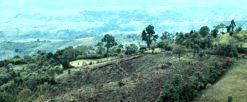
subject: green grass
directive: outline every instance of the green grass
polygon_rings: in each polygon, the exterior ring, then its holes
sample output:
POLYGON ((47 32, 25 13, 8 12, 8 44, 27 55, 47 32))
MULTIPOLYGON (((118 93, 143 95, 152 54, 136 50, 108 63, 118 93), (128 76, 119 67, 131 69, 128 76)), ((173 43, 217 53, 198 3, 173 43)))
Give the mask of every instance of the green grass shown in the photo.
POLYGON ((230 43, 228 42, 234 40, 233 38, 234 37, 232 37, 227 33, 223 35, 222 35, 215 39, 216 42, 222 44, 230 43))
POLYGON ((224 77, 215 84, 204 91, 203 91, 201 96, 197 97, 194 102, 227 102, 228 95, 233 97, 233 102, 246 102, 247 100, 247 78, 247 61, 246 59, 242 59, 242 60, 237 61, 229 71, 224 75, 224 77))
POLYGON ((86 66, 92 64, 96 64, 105 62, 110 61, 114 58, 110 57, 109 58, 95 59, 86 59, 78 60, 70 62, 70 63, 72 66, 77 68, 80 67, 86 66))
POLYGON ((243 39, 247 40, 247 31, 242 31, 238 33, 234 33, 233 36, 230 36, 229 33, 223 34, 225 35, 220 35, 218 38, 214 39, 214 44, 226 44, 234 42, 237 44, 243 44, 244 47, 247 47, 247 46, 246 42, 241 42, 236 38, 235 37, 243 38, 243 39))

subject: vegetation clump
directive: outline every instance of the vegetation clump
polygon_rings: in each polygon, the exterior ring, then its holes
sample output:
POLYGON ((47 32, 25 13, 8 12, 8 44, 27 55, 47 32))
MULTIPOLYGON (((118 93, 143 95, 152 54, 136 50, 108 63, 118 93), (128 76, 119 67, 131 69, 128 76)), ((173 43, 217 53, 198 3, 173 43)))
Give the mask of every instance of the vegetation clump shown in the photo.
POLYGON ((156 35, 154 30, 154 26, 150 25, 148 25, 144 31, 143 29, 142 36, 142 40, 146 42, 148 48, 150 49, 151 48, 151 44, 158 39, 158 35, 156 35))

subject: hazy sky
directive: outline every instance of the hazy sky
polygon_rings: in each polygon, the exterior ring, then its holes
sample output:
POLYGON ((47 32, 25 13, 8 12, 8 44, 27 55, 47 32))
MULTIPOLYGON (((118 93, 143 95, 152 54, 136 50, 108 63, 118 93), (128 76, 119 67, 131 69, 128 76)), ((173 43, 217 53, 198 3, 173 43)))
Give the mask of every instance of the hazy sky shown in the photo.
POLYGON ((242 8, 246 6, 247 2, 247 0, 0 0, 0 8, 1 10, 10 9, 15 9, 13 10, 20 9, 87 9, 105 7, 123 7, 127 8, 130 7, 144 8, 161 6, 166 7, 227 7, 231 6, 235 8, 241 7, 242 8))
MULTIPOLYGON (((209 25, 210 22, 217 22, 228 21, 233 19, 238 20, 247 20, 247 14, 245 13, 247 10, 247 0, 0 0, 0 30, 7 31, 12 31, 17 28, 23 31, 32 31, 37 29, 40 30, 48 31, 51 29, 62 29, 71 27, 77 29, 89 24, 83 24, 87 21, 84 22, 82 10, 114 10, 145 9, 145 14, 147 10, 147 12, 153 20, 145 20, 142 22, 149 24, 157 23, 157 25, 160 23, 165 23, 162 25, 171 25, 175 26, 182 25, 181 29, 185 29, 182 27, 191 27, 187 25, 201 24, 204 25, 209 25), (156 12, 167 11, 165 15, 156 12), (13 29, 9 30, 12 26, 13 29), (155 21, 158 20, 163 20, 161 21, 155 21), (162 17, 159 15, 163 15, 162 17)), ((103 22, 109 22, 104 20, 112 19, 122 15, 109 15, 108 19, 102 19, 103 22)), ((92 24, 92 28, 96 26, 93 24, 99 25, 100 21, 96 22, 87 22, 92 24)), ((146 24, 140 23, 141 26, 146 24)), ((190 30, 192 28, 187 28, 190 30)))

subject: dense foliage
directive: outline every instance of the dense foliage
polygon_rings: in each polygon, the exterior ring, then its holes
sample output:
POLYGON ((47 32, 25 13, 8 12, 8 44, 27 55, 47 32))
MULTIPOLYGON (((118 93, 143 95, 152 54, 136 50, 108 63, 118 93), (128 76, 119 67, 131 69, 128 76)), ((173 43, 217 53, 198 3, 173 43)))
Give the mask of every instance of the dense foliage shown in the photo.
POLYGON ((147 26, 145 30, 143 30, 142 35, 142 40, 146 42, 148 48, 151 48, 151 44, 158 39, 158 35, 156 35, 154 30, 154 26, 150 25, 148 27, 147 26))

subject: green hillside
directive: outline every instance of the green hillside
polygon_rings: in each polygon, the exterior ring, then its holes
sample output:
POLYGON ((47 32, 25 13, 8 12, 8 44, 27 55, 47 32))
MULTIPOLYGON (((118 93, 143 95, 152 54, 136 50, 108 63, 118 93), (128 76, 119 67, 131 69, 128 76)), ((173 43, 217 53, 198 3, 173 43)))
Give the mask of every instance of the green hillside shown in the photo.
MULTIPOLYGON (((79 46, 75 45, 49 52, 39 51, 32 55, 20 56, 16 56, 0 61, 0 102, 42 102, 46 101, 51 102, 133 102, 192 102, 193 100, 197 102, 203 102, 207 99, 214 101, 225 99, 229 92, 233 98, 239 97, 239 101, 246 100, 241 95, 245 95, 246 91, 243 89, 245 74, 244 64, 247 54, 246 46, 247 36, 246 31, 233 29, 223 34, 218 33, 217 28, 211 30, 206 26, 201 27, 199 31, 192 30, 189 32, 181 32, 174 34, 165 31, 160 37, 155 32, 155 26, 149 25, 142 31, 141 35, 129 36, 117 36, 113 34, 106 34, 91 42, 94 45, 83 45, 79 46), (216 98, 209 96, 214 94, 214 92, 227 92, 216 98), (235 87, 229 91, 224 89, 235 87), (238 83, 239 86, 235 86, 235 82, 238 83), (225 87, 220 87, 224 84, 225 87), (236 94, 241 94, 237 97, 236 94), (237 76, 239 78, 234 80, 237 76)), ((30 43, 35 50, 36 48, 35 44, 30 43)), ((23 46, 24 49, 30 46, 23 46)), ((12 46, 18 46, 13 43, 12 46)), ((8 48, 6 45, 2 48, 8 48)), ((46 47, 49 49, 54 47, 46 47)), ((75 43, 71 42, 72 45, 75 43)))
POLYGON ((221 80, 220 80, 215 84, 209 87, 208 89, 204 90, 200 96, 196 98, 194 102, 227 102, 229 96, 231 96, 233 98, 233 102, 246 102, 247 98, 247 87, 246 89, 247 83, 247 62, 246 64, 247 60, 245 59, 241 59, 243 60, 238 60, 231 68, 223 77, 221 80))

